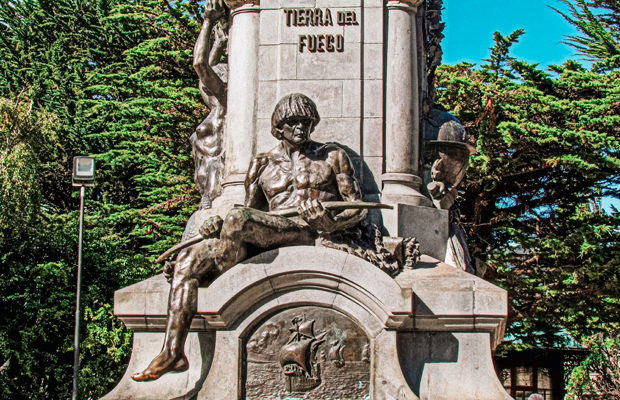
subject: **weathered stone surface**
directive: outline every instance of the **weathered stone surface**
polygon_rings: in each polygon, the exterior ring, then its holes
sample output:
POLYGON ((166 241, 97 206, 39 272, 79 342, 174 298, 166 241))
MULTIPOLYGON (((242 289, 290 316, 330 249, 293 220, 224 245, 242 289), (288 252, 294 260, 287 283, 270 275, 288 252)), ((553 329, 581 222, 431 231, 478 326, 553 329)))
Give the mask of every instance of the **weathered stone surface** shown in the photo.
MULTIPOLYGON (((342 104, 343 100, 342 87, 342 82, 338 80, 323 80, 319 81, 307 80, 298 80, 294 81, 286 80, 279 81, 278 92, 278 98, 291 93, 303 93, 312 98, 316 105, 321 118, 334 118, 342 116, 342 104)), ((321 123, 316 128, 318 129, 321 127, 321 123)), ((274 102, 271 107, 273 112, 274 102)), ((272 116, 269 113, 269 118, 272 116)))
POLYGON ((377 156, 378 157, 373 156, 373 157, 368 156, 363 158, 363 163, 361 166, 361 182, 363 190, 367 195, 380 193, 380 188, 376 185, 377 180, 381 177, 383 169, 383 157, 377 156))
POLYGON ((241 371, 241 360, 242 344, 236 332, 232 331, 220 331, 216 333, 215 346, 211 368, 195 400, 228 399, 239 399, 241 392, 241 382, 239 378, 241 371))
POLYGON ((360 101, 362 88, 362 80, 347 80, 343 81, 343 109, 342 113, 343 117, 362 117, 362 105, 360 101))
MULTIPOLYGON (((364 42, 368 44, 374 44, 372 43, 382 44, 384 39, 384 8, 382 3, 377 6, 369 4, 370 2, 366 1, 364 11, 363 20, 368 22, 363 25, 364 38, 364 42)), ((380 57, 382 61, 384 57, 380 57)))
POLYGON ((138 316, 166 315, 166 305, 170 286, 162 273, 154 277, 123 289, 119 290, 114 293, 114 308, 116 316, 138 316))
MULTIPOLYGON (((364 63, 363 73, 364 79, 371 80, 382 80, 383 77, 384 51, 382 43, 371 43, 373 44, 366 43, 364 47, 364 52, 363 59, 364 63)), ((376 10, 375 8, 370 10, 376 10)))
MULTIPOLYGON (((127 374, 117 388, 104 399, 184 399, 198 392, 197 399, 236 399, 243 387, 241 359, 245 345, 260 323, 283 310, 310 305, 337 310, 358 323, 370 339, 372 399, 480 399, 505 398, 492 366, 490 351, 502 338, 507 310, 507 293, 481 279, 451 267, 431 257, 423 256, 416 269, 402 272, 395 280, 363 260, 338 250, 313 247, 289 247, 263 253, 231 269, 207 288, 199 289, 199 315, 192 329, 207 332, 193 333, 186 349, 191 365, 203 365, 184 374, 168 375, 153 383, 135 383, 128 376, 143 368, 157 352, 163 340, 163 333, 137 333, 135 347, 127 374), (213 329, 219 330, 213 344, 213 329)), ((145 304, 149 295, 147 287, 163 289, 166 283, 162 275, 119 291, 115 303, 115 312, 126 322, 138 317, 144 320, 161 320, 163 314, 147 315, 145 304)), ((164 307, 154 304, 150 308, 155 313, 165 313, 164 307)), ((148 326, 144 329, 161 330, 161 327, 148 326)), ((158 301, 163 304, 168 300, 161 295, 158 301)))
POLYGON ((278 142, 276 138, 271 134, 271 119, 259 119, 257 122, 257 136, 258 140, 257 149, 257 154, 263 153, 267 152, 276 146, 278 142))
MULTIPOLYGON (((383 165, 383 119, 379 118, 365 118, 363 121, 363 156, 368 157, 380 157, 383 165)), ((380 180, 383 170, 381 169, 375 178, 375 183, 380 180)))
POLYGON ((383 117, 383 103, 384 95, 383 80, 364 80, 364 92, 363 96, 364 108, 364 117, 373 118, 383 117))
POLYGON ((425 207, 421 207, 397 203, 394 210, 383 210, 382 212, 384 225, 390 236, 413 237, 419 241, 422 253, 438 259, 444 260, 446 255, 446 247, 449 235, 448 216, 448 211, 425 207))
POLYGON ((419 331, 472 331, 489 333, 493 349, 502 341, 505 328, 505 317, 508 312, 508 299, 506 291, 482 279, 450 266, 428 256, 423 255, 416 269, 404 271, 396 279, 400 286, 411 288, 414 293, 414 309, 412 325, 407 328, 419 331))
POLYGON ((337 143, 351 154, 359 154, 361 151, 361 118, 326 118, 321 121, 319 126, 311 136, 316 140, 325 143, 337 143), (333 134, 333 132, 337 132, 337 134, 333 134))
POLYGON ((320 8, 324 8, 329 7, 333 8, 350 7, 358 7, 362 4, 362 0, 316 0, 316 6, 320 8))
MULTIPOLYGON (((258 103, 258 109, 257 113, 258 119, 269 119, 269 125, 265 132, 257 129, 257 135, 266 133, 271 136, 270 129, 271 131, 271 123, 270 119, 272 115, 274 106, 277 102, 279 98, 279 88, 277 82, 269 81, 261 81, 259 84, 259 93, 262 100, 258 103)), ((260 136, 257 140, 260 146, 264 145, 260 136)), ((274 146, 270 146, 269 150, 274 146)))
POLYGON ((150 382, 136 382, 130 379, 131 375, 144 369, 152 359, 159 353, 164 337, 164 333, 144 332, 134 332, 132 355, 125 375, 115 389, 102 399, 135 400, 188 400, 193 399, 201 388, 205 379, 211 370, 216 340, 216 332, 190 332, 185 348, 185 353, 188 357, 190 364, 197 367, 183 373, 166 375, 156 381, 150 382))
POLYGON ((410 388, 422 400, 443 400, 466 399, 488 400, 511 399, 497 377, 494 369, 488 333, 436 332, 404 332, 398 334, 398 352, 402 365, 402 369, 410 388))
MULTIPOLYGON (((265 7, 261 7, 260 18, 260 41, 261 47, 267 45, 278 45, 282 43, 280 40, 280 23, 282 14, 282 10, 278 9, 265 9, 265 7)), ((262 66, 266 63, 273 64, 273 60, 265 60, 260 65, 262 66)), ((298 41, 290 41, 289 44, 296 44, 298 41)))
POLYGON ((373 341, 374 353, 375 359, 373 361, 375 376, 373 389, 376 394, 374 399, 379 400, 390 400, 394 399, 403 400, 418 400, 418 396, 413 392, 407 381, 402 369, 397 346, 397 332, 393 331, 384 331, 373 341))

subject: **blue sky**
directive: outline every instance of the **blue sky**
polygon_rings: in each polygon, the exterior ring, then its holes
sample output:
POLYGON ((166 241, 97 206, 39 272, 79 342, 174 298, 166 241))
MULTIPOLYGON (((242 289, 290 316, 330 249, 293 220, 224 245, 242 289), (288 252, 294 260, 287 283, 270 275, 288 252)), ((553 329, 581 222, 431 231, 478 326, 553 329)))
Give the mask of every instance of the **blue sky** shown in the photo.
POLYGON ((574 56, 571 48, 561 42, 565 35, 575 34, 576 30, 548 6, 552 6, 565 11, 567 6, 556 0, 444 0, 443 18, 447 25, 444 33, 446 37, 443 43, 444 63, 449 64, 465 61, 479 63, 489 55, 489 48, 493 43, 493 33, 498 30, 505 36, 519 28, 525 29, 526 33, 513 48, 513 54, 520 59, 545 66, 552 64, 560 64, 574 56))
MULTIPOLYGON (((569 59, 576 59, 572 49, 561 42, 565 36, 577 34, 577 30, 565 21, 563 17, 549 7, 549 5, 566 12, 568 8, 559 0, 444 0, 443 20, 446 24, 442 46, 444 53, 443 64, 453 64, 464 61, 481 64, 483 59, 488 57, 490 48, 493 44, 493 33, 498 30, 504 37, 519 28, 525 29, 526 33, 512 49, 513 56, 531 63, 537 63, 544 67, 553 64, 561 64, 569 59)), ((608 198, 602 199, 603 207, 609 210, 612 204, 620 210, 620 201, 608 198)))

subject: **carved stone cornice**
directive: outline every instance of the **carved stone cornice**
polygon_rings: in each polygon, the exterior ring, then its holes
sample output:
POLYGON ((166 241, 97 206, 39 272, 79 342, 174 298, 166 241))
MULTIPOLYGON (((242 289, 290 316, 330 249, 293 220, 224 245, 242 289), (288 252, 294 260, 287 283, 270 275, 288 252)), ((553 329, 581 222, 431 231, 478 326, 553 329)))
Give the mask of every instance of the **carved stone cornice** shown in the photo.
POLYGON ((237 11, 243 7, 247 8, 247 10, 252 10, 260 6, 260 0, 225 0, 226 5, 229 7, 233 15, 238 12, 244 12, 242 11, 237 11))
POLYGON ((423 0, 389 0, 386 6, 389 9, 400 9, 412 12, 417 13, 419 5, 422 4, 423 0))

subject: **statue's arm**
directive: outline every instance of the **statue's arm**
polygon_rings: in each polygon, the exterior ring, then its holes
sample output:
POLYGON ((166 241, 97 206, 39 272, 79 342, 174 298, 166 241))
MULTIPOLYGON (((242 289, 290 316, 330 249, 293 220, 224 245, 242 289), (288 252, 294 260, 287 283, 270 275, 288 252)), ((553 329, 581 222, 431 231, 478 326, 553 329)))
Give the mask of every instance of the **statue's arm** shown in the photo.
MULTIPOLYGON (((317 230, 325 232, 332 232, 344 230, 353 227, 363 220, 367 214, 366 209, 348 209, 336 215, 325 209, 321 203, 315 199, 310 199, 301 203, 298 209, 300 216, 312 227, 317 230)), ((338 189, 343 201, 350 202, 362 201, 362 192, 360 186, 355 177, 355 172, 352 163, 344 151, 340 148, 332 149, 327 160, 336 176, 338 189)))
MULTIPOLYGON (((211 16, 218 16, 207 7, 207 14, 194 47, 194 53, 193 66, 202 84, 203 89, 210 95, 214 96, 222 105, 226 105, 226 86, 214 71, 209 63, 209 55, 211 51, 211 47, 210 36, 216 20, 211 16)), ((206 5, 209 6, 210 2, 206 5)))
POLYGON ((220 19, 220 25, 216 27, 215 32, 215 40, 210 53, 208 62, 211 67, 215 66, 220 62, 221 58, 225 53, 227 47, 228 41, 228 37, 225 29, 228 29, 223 26, 224 22, 220 19))
POLYGON ((269 203, 259 182, 259 178, 268 164, 269 160, 267 154, 260 154, 252 159, 246 176, 245 185, 246 192, 245 205, 247 207, 269 212, 269 203))
MULTIPOLYGON (((338 188, 344 201, 356 202, 357 201, 362 201, 363 194, 360 185, 355 176, 355 170, 350 159, 344 150, 338 149, 335 153, 336 158, 334 168, 336 175, 338 188)), ((334 218, 339 230, 347 229, 354 226, 365 219, 367 214, 367 209, 360 209, 356 210, 350 209, 337 214, 334 218)))

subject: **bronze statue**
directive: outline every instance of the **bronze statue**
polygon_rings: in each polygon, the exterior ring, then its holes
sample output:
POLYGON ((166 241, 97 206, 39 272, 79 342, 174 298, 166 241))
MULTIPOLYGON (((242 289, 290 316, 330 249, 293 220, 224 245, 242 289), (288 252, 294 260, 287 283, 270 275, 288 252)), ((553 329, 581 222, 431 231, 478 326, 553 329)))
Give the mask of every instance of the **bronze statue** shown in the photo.
POLYGON ((226 64, 220 62, 226 50, 228 41, 229 11, 222 0, 209 0, 205 6, 204 21, 194 48, 194 68, 199 77, 199 87, 204 101, 211 111, 191 136, 192 152, 195 163, 195 182, 201 195, 200 209, 210 208, 213 200, 221 194, 221 182, 224 170, 223 132, 226 113, 226 106, 227 98, 226 94, 228 69, 226 64), (213 31, 215 39, 212 45, 210 37, 213 31))
POLYGON ((460 225, 460 211, 455 201, 458 195, 458 189, 465 177, 470 158, 476 151, 475 147, 469 143, 467 132, 459 120, 440 106, 435 104, 428 114, 424 126, 425 150, 425 161, 429 167, 429 177, 431 181, 426 186, 435 206, 439 209, 449 210, 449 231, 448 254, 455 266, 465 271, 474 273, 475 269, 468 250, 465 231, 460 225))
POLYGON ((206 239, 181 251, 177 258, 171 285, 165 341, 162 351, 145 370, 132 376, 135 381, 154 380, 169 372, 182 372, 190 367, 184 353, 184 345, 191 322, 197 310, 197 298, 199 283, 212 280, 246 258, 254 247, 262 250, 297 245, 314 245, 319 232, 331 233, 354 227, 366 217, 366 209, 351 209, 335 214, 323 207, 321 201, 337 201, 362 202, 362 192, 350 160, 344 150, 334 144, 323 144, 312 141, 310 135, 321 119, 313 101, 303 94, 290 94, 281 99, 276 106, 272 116, 272 133, 281 142, 268 153, 260 154, 252 159, 245 181, 246 192, 245 207, 233 208, 223 220, 218 216, 207 219, 200 229, 200 234, 206 239), (291 219, 267 212, 297 207, 298 216, 291 219))

